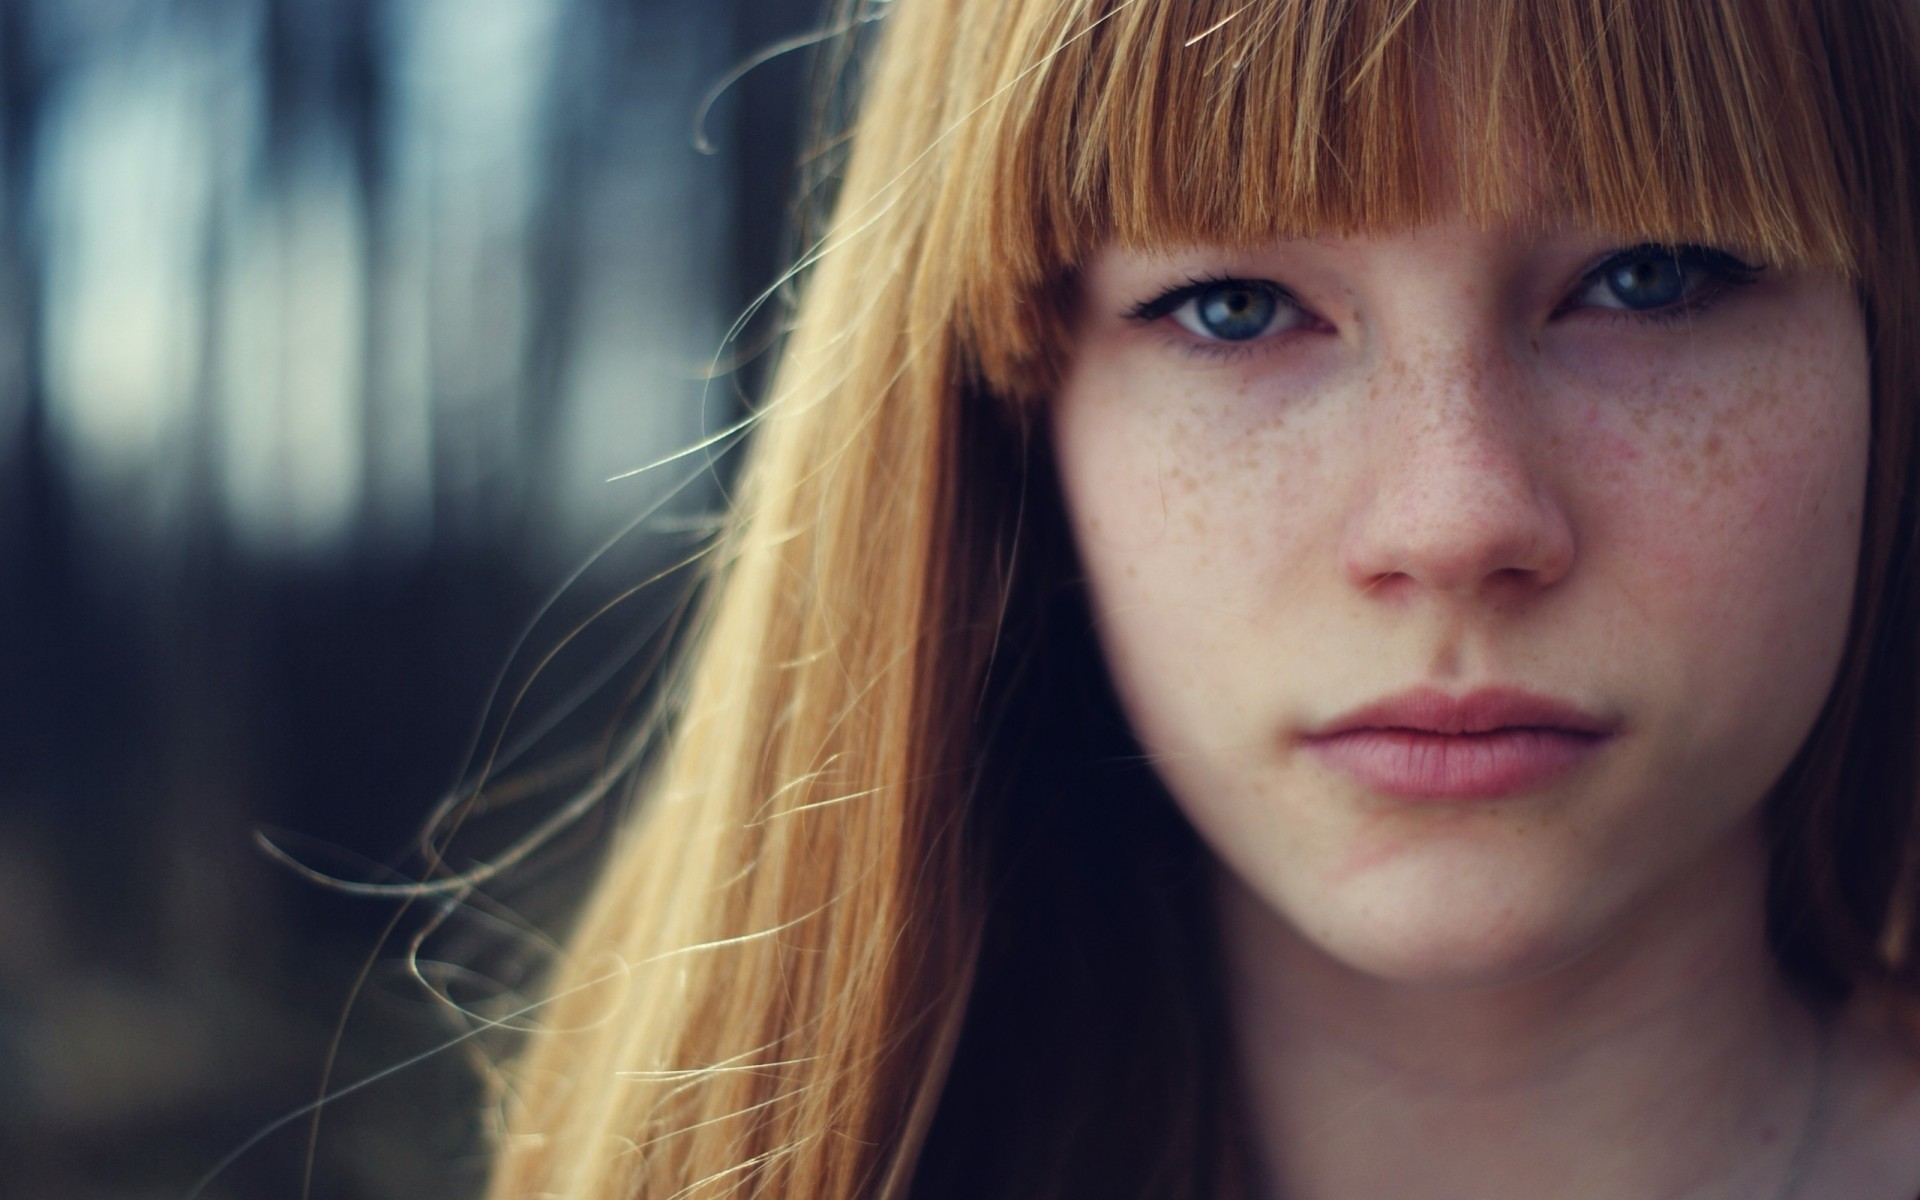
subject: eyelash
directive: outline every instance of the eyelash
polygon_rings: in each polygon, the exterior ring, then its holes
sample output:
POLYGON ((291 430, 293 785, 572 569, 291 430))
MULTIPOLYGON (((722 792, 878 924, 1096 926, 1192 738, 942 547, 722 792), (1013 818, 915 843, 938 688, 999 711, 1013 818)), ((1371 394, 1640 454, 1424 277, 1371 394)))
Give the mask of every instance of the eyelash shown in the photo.
MULTIPOLYGON (((1640 310, 1593 305, 1586 308, 1616 322, 1669 327, 1692 320, 1732 293, 1753 283, 1765 267, 1751 265, 1724 251, 1704 246, 1645 243, 1613 252, 1581 273, 1568 298, 1553 310, 1553 319, 1575 310, 1578 298, 1603 283, 1607 272, 1640 259, 1667 255, 1682 264, 1683 270, 1704 269, 1709 277, 1693 294, 1662 308, 1640 310)), ((1318 319, 1285 288, 1269 280, 1210 274, 1189 276, 1185 282, 1131 307, 1122 316, 1143 326, 1157 323, 1212 288, 1237 287, 1265 292, 1281 305, 1290 306, 1317 323, 1318 319)), ((1174 339, 1181 350, 1200 357, 1236 358, 1259 352, 1278 334, 1240 340, 1203 340, 1184 330, 1174 339)))

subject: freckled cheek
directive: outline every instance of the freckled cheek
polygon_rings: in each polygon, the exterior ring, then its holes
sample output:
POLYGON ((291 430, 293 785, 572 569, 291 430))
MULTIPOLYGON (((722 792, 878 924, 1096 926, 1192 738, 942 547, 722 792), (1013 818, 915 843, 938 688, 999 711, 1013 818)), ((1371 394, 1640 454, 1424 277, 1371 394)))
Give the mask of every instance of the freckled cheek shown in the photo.
POLYGON ((1867 400, 1832 397, 1815 415, 1804 421, 1785 421, 1755 436, 1752 468, 1746 482, 1745 512, 1728 515, 1733 537, 1749 547, 1756 588, 1772 586, 1780 597, 1772 609, 1775 620, 1786 629, 1831 642, 1835 656, 1845 629, 1857 572, 1867 461, 1867 400))
POLYGON ((1614 430, 1595 444, 1605 447, 1591 473, 1597 500, 1589 530, 1597 536, 1596 552, 1621 556, 1620 580, 1634 595, 1638 616, 1695 632, 1701 652, 1760 653, 1755 642, 1778 638, 1816 642, 1823 654, 1842 630, 1853 583, 1865 476, 1867 421, 1864 385, 1855 390, 1801 377, 1785 381, 1800 388, 1754 388, 1686 420, 1672 419, 1625 434, 1614 430))
POLYGON ((1311 438, 1296 437, 1279 422, 1256 430, 1234 429, 1199 412, 1138 419, 1098 408, 1063 414, 1056 427, 1067 497, 1082 554, 1097 579, 1126 578, 1136 601, 1163 599, 1240 608, 1252 603, 1309 539, 1323 449, 1311 438))

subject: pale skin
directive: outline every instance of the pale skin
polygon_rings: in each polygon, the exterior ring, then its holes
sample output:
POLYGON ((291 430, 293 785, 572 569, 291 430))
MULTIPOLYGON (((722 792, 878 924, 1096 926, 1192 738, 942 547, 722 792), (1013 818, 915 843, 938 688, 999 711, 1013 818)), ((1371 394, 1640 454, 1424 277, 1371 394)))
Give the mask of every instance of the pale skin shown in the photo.
POLYGON ((1735 246, 1616 257, 1646 240, 1555 226, 1487 229, 1454 216, 1424 228, 1152 255, 1109 247, 1083 273, 1072 366, 1050 412, 1065 497, 1114 681, 1133 728, 1173 797, 1219 859, 1218 907, 1257 1175, 1272 1200, 1776 1200, 1913 1200, 1920 1192, 1920 1064, 1861 1002, 1830 1022, 1826 1093, 1808 1137, 1823 1022, 1786 985, 1764 940, 1760 803, 1816 721, 1844 649, 1864 500, 1870 411, 1863 315, 1838 274, 1770 264, 1735 246), (1573 706, 1607 729, 1574 765, 1499 796, 1437 799, 1389 794, 1312 751, 1311 738, 1344 712, 1411 689, 1521 688, 1573 706), (1674 270, 1673 301, 1635 308, 1654 293, 1614 290, 1604 269, 1674 270))

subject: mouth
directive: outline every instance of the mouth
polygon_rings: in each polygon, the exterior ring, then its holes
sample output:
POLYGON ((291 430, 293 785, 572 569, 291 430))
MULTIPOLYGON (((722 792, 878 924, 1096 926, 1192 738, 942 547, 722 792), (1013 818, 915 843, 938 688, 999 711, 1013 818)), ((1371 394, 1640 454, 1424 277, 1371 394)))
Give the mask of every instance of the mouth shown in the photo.
POLYGON ((1323 763, 1374 792, 1405 799, 1440 800, 1491 799, 1521 794, 1541 787, 1587 761, 1618 734, 1618 723, 1588 712, 1571 703, 1515 689, 1487 688, 1456 697, 1434 688, 1420 688, 1365 705, 1301 735, 1300 743, 1323 763))

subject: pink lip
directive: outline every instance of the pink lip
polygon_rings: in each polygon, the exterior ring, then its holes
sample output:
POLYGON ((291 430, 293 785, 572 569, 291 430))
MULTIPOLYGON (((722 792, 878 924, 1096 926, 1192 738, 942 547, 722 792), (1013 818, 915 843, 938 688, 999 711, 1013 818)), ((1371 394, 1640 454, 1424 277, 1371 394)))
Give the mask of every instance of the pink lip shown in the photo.
POLYGON ((1441 800, 1487 799, 1513 795, 1537 788, 1591 758, 1617 731, 1617 724, 1588 713, 1574 705, 1519 690, 1488 688, 1455 697, 1434 688, 1420 688, 1361 707, 1303 735, 1300 742, 1323 762, 1375 792, 1405 798, 1441 800))

